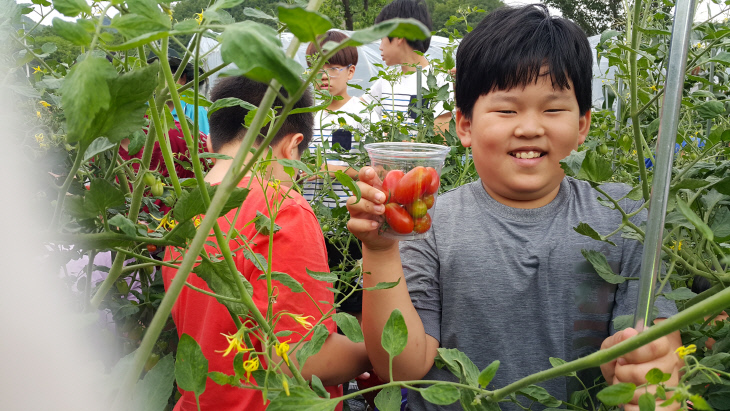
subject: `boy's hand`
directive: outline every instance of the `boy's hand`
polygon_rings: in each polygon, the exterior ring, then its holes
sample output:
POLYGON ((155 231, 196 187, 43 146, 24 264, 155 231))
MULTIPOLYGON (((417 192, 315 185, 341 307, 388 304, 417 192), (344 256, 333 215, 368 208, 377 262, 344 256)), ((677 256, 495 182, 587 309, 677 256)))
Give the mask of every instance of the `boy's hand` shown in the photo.
MULTIPOLYGON (((678 383, 679 369, 682 365, 675 351, 681 344, 681 338, 678 331, 654 341, 608 363, 601 365, 601 370, 608 384, 627 383, 633 383, 638 386, 646 383, 646 374, 654 367, 672 375, 671 379, 665 383, 669 386, 674 386, 678 383)), ((607 349, 638 334, 634 328, 628 328, 609 337, 602 343, 601 349, 607 349)), ((637 389, 631 402, 624 407, 624 411, 639 411, 638 400, 641 394, 645 393, 646 389, 637 389)), ((672 410, 677 409, 679 404, 672 404, 670 407, 656 409, 672 410)), ((654 387, 649 387, 649 392, 655 392, 654 387)), ((657 406, 664 401, 658 400, 657 406)))
POLYGON ((362 167, 358 176, 359 180, 357 183, 361 192, 361 200, 355 204, 357 198, 353 196, 348 199, 347 206, 351 216, 347 225, 348 229, 370 249, 375 251, 388 249, 397 245, 397 240, 390 239, 379 235, 379 229, 384 220, 383 214, 385 210, 384 204, 386 197, 384 193, 380 190, 383 184, 372 167, 362 167))

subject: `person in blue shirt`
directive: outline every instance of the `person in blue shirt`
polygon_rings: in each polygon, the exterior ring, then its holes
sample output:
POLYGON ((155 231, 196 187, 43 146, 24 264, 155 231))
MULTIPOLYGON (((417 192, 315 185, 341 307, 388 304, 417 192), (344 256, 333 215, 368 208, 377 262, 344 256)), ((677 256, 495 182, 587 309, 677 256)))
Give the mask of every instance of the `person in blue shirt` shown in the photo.
MULTIPOLYGON (((203 106, 198 106, 198 121, 199 131, 207 135, 210 135, 210 129, 207 110, 203 106)), ((189 61, 178 81, 178 84, 182 85, 186 84, 194 79, 194 66, 189 61)), ((169 51, 168 59, 172 72, 175 73, 178 69, 182 61, 173 50, 169 51)), ((191 104, 181 101, 182 108, 185 116, 192 122, 194 118, 195 106, 191 104)), ((172 108, 171 112, 175 120, 180 122, 179 116, 174 108, 172 108)), ((200 75, 204 74, 204 70, 199 67, 200 75)))

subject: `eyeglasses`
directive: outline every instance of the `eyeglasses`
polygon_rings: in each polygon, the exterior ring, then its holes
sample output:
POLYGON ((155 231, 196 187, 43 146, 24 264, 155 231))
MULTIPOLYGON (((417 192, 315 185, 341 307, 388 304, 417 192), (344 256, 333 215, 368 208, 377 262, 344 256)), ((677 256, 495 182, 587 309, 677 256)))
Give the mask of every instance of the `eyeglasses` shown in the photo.
POLYGON ((319 71, 319 75, 325 74, 330 78, 335 78, 339 76, 344 70, 348 69, 353 65, 351 64, 341 68, 335 67, 324 68, 319 71))

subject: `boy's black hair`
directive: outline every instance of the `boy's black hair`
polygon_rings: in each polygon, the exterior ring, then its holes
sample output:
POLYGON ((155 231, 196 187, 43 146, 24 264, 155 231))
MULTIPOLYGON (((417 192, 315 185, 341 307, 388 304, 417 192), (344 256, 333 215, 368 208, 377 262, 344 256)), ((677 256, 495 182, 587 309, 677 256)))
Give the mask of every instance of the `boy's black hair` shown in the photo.
MULTIPOLYGON (((383 8, 374 21, 375 24, 396 18, 413 18, 419 21, 427 27, 430 32, 433 29, 431 16, 427 6, 424 0, 395 0, 383 8)), ((423 40, 407 40, 407 44, 415 50, 425 53, 430 46, 431 36, 423 40)), ((394 38, 388 37, 390 41, 394 38)))
POLYGON ((554 87, 562 89, 570 88, 569 79, 572 84, 582 116, 591 108, 592 94, 592 76, 593 54, 586 35, 578 25, 568 19, 550 16, 547 8, 540 3, 521 7, 503 7, 488 14, 473 31, 466 35, 458 47, 455 93, 456 105, 467 119, 471 118, 474 105, 479 97, 495 90, 507 90, 538 81, 544 67, 547 67, 554 87))
MULTIPOLYGON (((213 151, 217 152, 228 143, 242 140, 245 134, 244 120, 249 110, 239 106, 221 108, 210 115, 210 135, 213 151)), ((240 76, 219 78, 211 93, 211 101, 216 101, 223 98, 237 98, 258 106, 267 90, 269 85, 240 76)), ((279 143, 286 135, 301 133, 304 137, 298 148, 300 156, 312 140, 314 123, 313 113, 309 112, 289 115, 271 142, 272 147, 279 143)), ((296 109, 313 106, 313 98, 311 92, 308 88, 292 108, 296 109)), ((268 131, 269 124, 261 128, 260 134, 256 139, 256 145, 261 144, 268 131)), ((283 104, 277 95, 273 106, 279 114, 283 104)), ((288 97, 288 93, 283 88, 279 91, 283 97, 288 97)))
MULTIPOLYGON (((358 51, 356 47, 352 46, 340 50, 325 63, 334 65, 345 66, 351 65, 356 66, 358 62, 358 51)), ((321 36, 319 36, 317 40, 320 47, 330 41, 340 43, 350 38, 342 32, 331 30, 321 36)), ((318 53, 315 42, 311 42, 308 46, 306 52, 307 59, 309 64, 309 58, 318 53)))

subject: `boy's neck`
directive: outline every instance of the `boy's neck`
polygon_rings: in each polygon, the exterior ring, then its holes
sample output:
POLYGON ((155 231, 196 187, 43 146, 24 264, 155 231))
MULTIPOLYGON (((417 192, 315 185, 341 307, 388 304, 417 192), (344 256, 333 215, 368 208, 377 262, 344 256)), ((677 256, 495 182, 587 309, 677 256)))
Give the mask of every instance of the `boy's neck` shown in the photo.
POLYGON ((423 56, 412 51, 406 55, 406 61, 402 62, 401 69, 404 73, 416 71, 416 66, 420 66, 424 68, 428 67, 430 64, 428 60, 423 56))
MULTIPOLYGON (((215 164, 208 172, 205 177, 205 181, 211 184, 220 183, 231 168, 233 160, 231 159, 215 159, 215 164)), ((227 144, 216 152, 219 154, 226 155, 233 158, 237 153, 240 143, 236 144, 227 144)), ((252 154, 248 152, 247 162, 252 155, 252 154)))
POLYGON ((509 207, 520 209, 536 209, 547 205, 555 199, 559 193, 561 184, 545 193, 536 193, 535 198, 529 198, 519 199, 509 198, 501 195, 497 192, 491 189, 482 181, 483 186, 488 195, 498 202, 509 207))
POLYGON ((336 111, 343 107, 352 97, 347 94, 347 92, 344 92, 341 96, 344 98, 340 100, 333 100, 331 104, 325 109, 328 111, 336 111))

